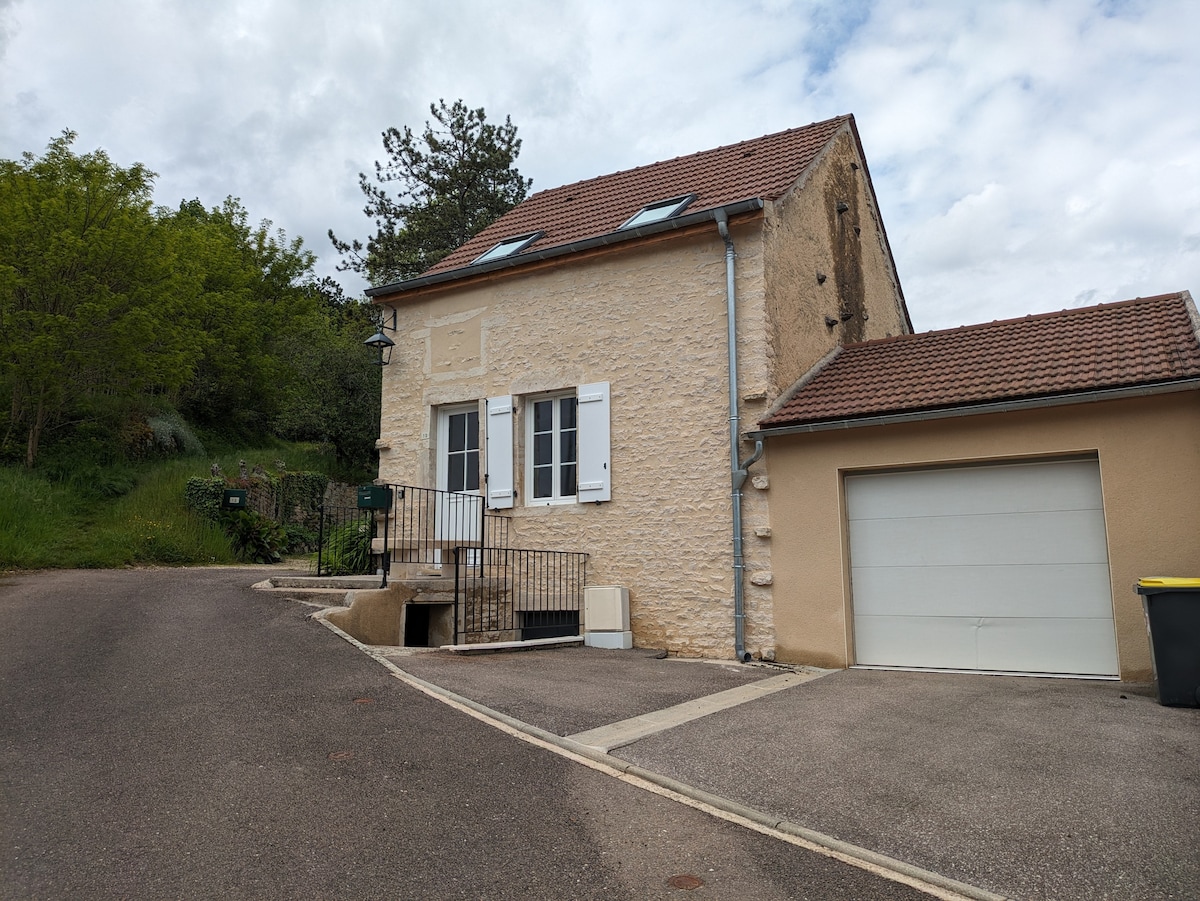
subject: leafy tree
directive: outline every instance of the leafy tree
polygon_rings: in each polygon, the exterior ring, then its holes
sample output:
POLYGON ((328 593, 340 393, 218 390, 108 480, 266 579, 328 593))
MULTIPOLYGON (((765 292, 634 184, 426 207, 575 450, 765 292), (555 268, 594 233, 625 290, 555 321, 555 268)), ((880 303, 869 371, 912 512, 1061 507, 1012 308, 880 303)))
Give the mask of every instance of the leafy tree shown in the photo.
POLYGON ((459 99, 449 106, 443 99, 429 108, 438 125, 426 121, 423 133, 418 138, 409 127, 388 129, 381 135, 388 162, 375 162, 375 185, 364 172, 359 174, 360 188, 368 200, 363 212, 374 221, 376 232, 364 245, 359 240, 342 241, 330 229, 329 238, 343 258, 338 270, 359 272, 373 284, 385 284, 417 276, 524 199, 532 183, 514 168, 522 144, 509 117, 499 126, 487 122, 484 108, 470 109, 459 99), (398 194, 394 197, 387 190, 395 182, 398 194))
POLYGON ((327 278, 308 287, 319 299, 322 315, 307 322, 304 329, 294 329, 284 340, 285 351, 295 366, 295 376, 287 383, 274 424, 279 436, 293 440, 314 440, 333 445, 338 461, 349 467, 373 468, 378 430, 381 389, 380 368, 374 365, 375 350, 363 346, 363 336, 375 329, 370 303, 346 298, 338 284, 327 278))
POLYGON ((65 130, 40 157, 24 152, 20 161, 0 160, 0 397, 7 401, 1 420, 0 450, 8 451, 14 442, 22 441, 25 466, 34 466, 46 432, 67 424, 105 422, 111 428, 131 405, 177 389, 191 374, 197 357, 177 319, 180 308, 171 250, 156 227, 150 207, 154 173, 139 163, 127 168, 117 167, 102 150, 78 156, 71 150, 76 134, 65 130))
POLYGON ((221 206, 206 210, 198 200, 183 202, 177 211, 162 213, 164 225, 172 231, 179 249, 177 266, 188 292, 188 312, 199 357, 194 373, 178 395, 179 408, 192 422, 233 437, 268 432, 287 384, 295 375, 294 345, 287 339, 293 332, 305 332, 320 314, 311 290, 313 256, 298 238, 289 241, 282 231, 272 232, 269 220, 251 227, 248 214, 236 198, 227 198, 221 206))
POLYGON ((277 435, 333 443, 344 465, 366 467, 373 461, 379 398, 379 371, 360 341, 371 327, 367 303, 347 300, 335 282, 315 280, 312 253, 266 221, 252 226, 248 213, 234 197, 209 210, 197 200, 182 202, 177 209, 151 208, 154 174, 141 164, 120 168, 102 151, 77 155, 70 131, 51 141, 41 157, 26 152, 18 161, 0 160, 0 459, 42 465, 65 478, 84 477, 101 464, 198 445, 188 423, 233 439, 277 435))

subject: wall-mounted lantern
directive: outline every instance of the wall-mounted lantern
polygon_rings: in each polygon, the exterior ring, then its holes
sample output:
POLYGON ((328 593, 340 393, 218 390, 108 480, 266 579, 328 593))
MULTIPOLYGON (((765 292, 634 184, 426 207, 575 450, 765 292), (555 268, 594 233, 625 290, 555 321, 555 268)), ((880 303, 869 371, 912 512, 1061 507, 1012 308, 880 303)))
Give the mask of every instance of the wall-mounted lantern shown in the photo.
POLYGON ((390 363, 392 350, 396 343, 384 333, 386 331, 397 332, 397 317, 396 310, 392 309, 390 325, 381 316, 378 331, 363 342, 365 345, 375 348, 378 353, 377 365, 384 366, 390 363))

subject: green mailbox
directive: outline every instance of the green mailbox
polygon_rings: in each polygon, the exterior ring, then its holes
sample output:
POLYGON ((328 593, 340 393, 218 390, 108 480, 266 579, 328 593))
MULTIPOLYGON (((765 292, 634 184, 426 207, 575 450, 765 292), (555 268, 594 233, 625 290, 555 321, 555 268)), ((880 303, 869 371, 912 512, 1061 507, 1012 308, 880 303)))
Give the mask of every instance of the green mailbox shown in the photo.
POLYGON ((224 489, 222 497, 221 508, 225 510, 236 510, 248 508, 248 491, 244 489, 224 489))
POLYGON ((388 486, 381 486, 370 485, 359 487, 357 507, 361 509, 388 510, 392 504, 392 492, 388 486))

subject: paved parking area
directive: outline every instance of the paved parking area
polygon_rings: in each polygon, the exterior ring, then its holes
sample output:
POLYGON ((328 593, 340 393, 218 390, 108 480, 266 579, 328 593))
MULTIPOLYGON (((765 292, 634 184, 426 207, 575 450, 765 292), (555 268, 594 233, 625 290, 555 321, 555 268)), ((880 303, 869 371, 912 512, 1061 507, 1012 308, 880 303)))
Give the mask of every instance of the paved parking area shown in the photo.
MULTIPOLYGON (((1161 707, 1149 685, 1096 681, 851 670, 836 672, 657 732, 612 751, 613 756, 752 808, 1005 896, 1032 899, 1196 899, 1200 891, 1200 710, 1161 707)), ((657 658, 653 652, 567 649, 472 657, 425 654, 392 658, 400 669, 535 726, 565 736, 780 675, 778 669, 657 658)))
POLYGON ((503 653, 462 655, 438 651, 388 655, 404 671, 539 728, 564 736, 599 727, 777 676, 786 670, 769 667, 747 667, 735 663, 672 659, 655 650, 614 651, 583 647, 567 647, 554 649, 503 653))

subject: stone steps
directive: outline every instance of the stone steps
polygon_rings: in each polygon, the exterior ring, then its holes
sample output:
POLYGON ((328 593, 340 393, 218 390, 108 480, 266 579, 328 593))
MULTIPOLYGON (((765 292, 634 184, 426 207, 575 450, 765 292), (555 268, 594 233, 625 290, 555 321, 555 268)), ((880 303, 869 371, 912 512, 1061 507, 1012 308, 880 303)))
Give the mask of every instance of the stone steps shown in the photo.
POLYGON ((264 581, 270 584, 263 587, 278 588, 327 589, 348 590, 378 588, 381 582, 380 575, 370 575, 342 576, 273 576, 264 581))
MULTIPOLYGON (((370 591, 380 589, 381 578, 377 575, 357 576, 275 576, 253 585, 256 589, 278 592, 299 600, 320 601, 333 605, 347 606, 351 599, 348 595, 355 591, 370 591)), ((408 603, 429 604, 454 604, 454 582, 452 578, 438 577, 390 579, 388 584, 403 584, 417 593, 408 603)))

